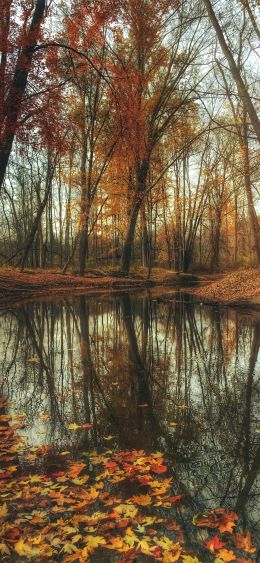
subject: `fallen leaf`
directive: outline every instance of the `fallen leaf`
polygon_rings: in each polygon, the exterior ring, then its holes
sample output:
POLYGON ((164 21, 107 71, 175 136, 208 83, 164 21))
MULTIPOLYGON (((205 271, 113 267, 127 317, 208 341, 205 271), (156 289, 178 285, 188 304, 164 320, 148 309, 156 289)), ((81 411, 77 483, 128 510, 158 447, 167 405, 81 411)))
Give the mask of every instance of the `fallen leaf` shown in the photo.
POLYGON ((182 559, 184 563, 201 563, 197 557, 185 556, 184 555, 182 559))
POLYGON ((49 415, 47 414, 40 414, 39 417, 40 420, 48 420, 49 419, 49 415))
POLYGON ((5 502, 4 504, 0 506, 0 519, 2 520, 6 518, 7 518, 8 514, 7 503, 5 502))
POLYGON ((28 544, 25 543, 23 539, 21 539, 16 543, 14 544, 14 548, 17 554, 22 557, 31 558, 31 559, 37 557, 42 554, 41 553, 41 548, 37 547, 33 547, 28 544))
POLYGON ((130 500, 135 504, 142 506, 146 506, 151 504, 151 497, 148 495, 140 495, 138 496, 133 496, 130 500))
POLYGON ((215 561, 215 563, 220 563, 224 562, 235 561, 236 559, 236 558, 233 551, 224 549, 221 549, 218 553, 218 557, 215 561))
POLYGON ((68 427, 70 431, 71 430, 76 430, 81 427, 81 426, 76 423, 70 423, 68 427))
POLYGON ((0 545, 0 553, 3 555, 10 555, 11 553, 11 552, 7 545, 3 542, 1 542, 0 545))
POLYGON ((100 546, 101 545, 105 545, 106 543, 106 539, 105 541, 104 537, 100 536, 87 535, 84 540, 88 547, 92 548, 96 548, 100 546))
POLYGON ((151 466, 151 470, 155 473, 159 474, 163 473, 167 471, 167 466, 158 464, 154 464, 152 465, 151 466))
POLYGON ((30 357, 32 358, 28 358, 26 359, 27 363, 29 363, 33 364, 38 363, 38 357, 30 357))
POLYGON ((209 540, 205 543, 205 547, 212 553, 213 553, 217 550, 221 549, 221 548, 225 547, 226 543, 220 540, 218 536, 215 535, 209 540))
POLYGON ((256 549, 252 544, 251 535, 249 531, 248 531, 245 536, 241 535, 242 534, 237 534, 234 536, 234 540, 235 544, 238 548, 250 553, 254 553, 256 550, 256 549))

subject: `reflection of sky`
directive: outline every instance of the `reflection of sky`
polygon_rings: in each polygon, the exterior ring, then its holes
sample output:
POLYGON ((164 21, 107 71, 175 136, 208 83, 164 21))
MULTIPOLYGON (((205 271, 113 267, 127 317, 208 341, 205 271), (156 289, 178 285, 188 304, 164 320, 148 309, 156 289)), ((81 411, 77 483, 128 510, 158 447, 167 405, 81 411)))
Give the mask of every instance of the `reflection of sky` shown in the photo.
MULTIPOLYGON (((153 371, 161 376, 163 382, 167 381, 167 398, 172 398, 176 394, 185 401, 185 389, 189 384, 189 399, 193 406, 203 404, 203 393, 201 383, 201 376, 205 377, 210 370, 209 385, 217 376, 219 392, 224 392, 226 384, 232 388, 237 378, 244 377, 248 364, 252 334, 252 322, 244 320, 240 325, 236 336, 236 313, 224 313, 221 319, 221 359, 216 332, 216 322, 214 328, 207 308, 203 312, 199 306, 193 312, 197 331, 195 344, 188 317, 184 315, 181 328, 172 315, 166 329, 166 320, 170 305, 154 303, 152 314, 154 317, 156 308, 156 320, 148 332, 146 360, 153 371)), ((34 419, 42 413, 47 413, 51 416, 55 406, 48 391, 48 378, 52 378, 60 414, 61 420, 55 420, 58 427, 65 418, 66 424, 83 415, 80 407, 73 412, 73 398, 80 401, 81 397, 82 366, 81 362, 82 348, 80 341, 79 320, 69 316, 70 330, 70 343, 64 324, 64 311, 60 308, 53 318, 54 328, 51 341, 48 312, 44 319, 42 345, 44 363, 48 365, 50 371, 47 375, 44 366, 41 370, 37 352, 23 332, 26 328, 9 313, 1 320, 1 367, 3 378, 7 372, 4 390, 8 388, 9 398, 14 400, 20 413, 26 411, 32 425, 28 432, 31 441, 43 442, 47 437, 42 433, 48 424, 40 424, 34 419), (30 358, 35 358, 35 363, 30 362, 30 358)), ((110 371, 121 365, 122 370, 126 371, 129 355, 127 350, 126 335, 121 311, 110 302, 100 302, 90 305, 89 330, 92 361, 99 376, 104 379, 112 377, 110 371)), ((143 330, 143 320, 139 306, 135 319, 135 329, 139 349, 142 350, 143 330)), ((54 439, 59 432, 58 428, 53 427, 49 438, 54 439)), ((259 358, 254 371, 259 374, 259 358)), ((97 402, 97 410, 101 406, 97 402)))

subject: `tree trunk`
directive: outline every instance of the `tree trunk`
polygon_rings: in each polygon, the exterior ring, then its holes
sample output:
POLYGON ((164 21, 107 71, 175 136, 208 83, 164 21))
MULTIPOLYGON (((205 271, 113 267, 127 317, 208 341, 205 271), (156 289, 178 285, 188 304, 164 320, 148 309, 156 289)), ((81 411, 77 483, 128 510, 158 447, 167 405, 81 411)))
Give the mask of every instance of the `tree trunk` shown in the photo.
POLYGON ((211 267, 211 271, 214 272, 218 271, 219 267, 220 249, 220 242, 221 220, 221 213, 217 212, 215 220, 215 224, 213 228, 212 250, 211 267))
POLYGON ((90 207, 88 204, 87 181, 86 165, 87 163, 87 139, 84 131, 82 142, 81 167, 81 205, 80 203, 81 211, 80 225, 79 246, 79 275, 84 277, 86 260, 88 253, 88 231, 89 215, 90 207))
POLYGON ((3 129, 0 134, 0 190, 3 183, 15 135, 18 125, 18 120, 22 102, 27 83, 29 71, 30 71, 35 48, 39 35, 41 22, 43 17, 46 4, 46 0, 37 0, 29 31, 25 39, 25 43, 18 57, 12 82, 10 86, 5 105, 5 112, 3 129))
POLYGON ((138 168, 136 173, 137 183, 129 219, 127 235, 124 243, 121 261, 121 273, 128 275, 130 268, 133 247, 134 241, 135 230, 139 211, 143 203, 144 198, 145 194, 145 185, 148 172, 149 168, 149 161, 144 161, 138 168))
POLYGON ((209 19, 215 31, 222 51, 227 61, 233 78, 236 84, 239 96, 246 108, 249 115, 250 119, 258 140, 260 144, 260 122, 255 108, 248 91, 232 53, 227 43, 222 29, 219 23, 210 1, 211 0, 202 0, 205 6, 208 14, 209 19))
MULTIPOLYGON (((25 245, 24 251, 21 262, 21 271, 23 271, 31 248, 32 248, 36 235, 40 225, 42 216, 47 204, 49 196, 50 196, 52 188, 52 182, 55 169, 55 164, 56 158, 51 166, 50 160, 50 156, 48 154, 48 168, 46 181, 46 185, 44 197, 42 201, 40 201, 40 191, 38 191, 38 210, 36 215, 30 232, 25 245)), ((52 231, 52 224, 51 226, 51 233, 52 231)))
POLYGON ((189 269, 191 261, 191 253, 189 249, 185 249, 183 255, 183 262, 182 269, 184 273, 187 273, 189 269))
POLYGON ((84 225, 80 235, 79 246, 79 272, 80 276, 84 276, 85 273, 86 261, 88 257, 88 249, 89 251, 88 238, 89 234, 88 232, 89 214, 89 210, 86 210, 85 213, 84 221, 84 225))
POLYGON ((249 157, 248 136, 246 118, 246 111, 243 114, 243 144, 242 148, 244 155, 243 161, 244 167, 244 173, 246 196, 247 196, 248 210, 250 221, 254 239, 254 243, 255 251, 257 258, 258 264, 260 264, 260 227, 258 221, 257 215, 255 210, 252 192, 251 183, 250 164, 249 157))
POLYGON ((123 249, 121 263, 121 272, 127 275, 129 273, 131 261, 133 245, 136 225, 139 212, 141 205, 141 199, 139 193, 138 199, 134 203, 132 208, 130 217, 129 221, 128 230, 126 238, 123 249))

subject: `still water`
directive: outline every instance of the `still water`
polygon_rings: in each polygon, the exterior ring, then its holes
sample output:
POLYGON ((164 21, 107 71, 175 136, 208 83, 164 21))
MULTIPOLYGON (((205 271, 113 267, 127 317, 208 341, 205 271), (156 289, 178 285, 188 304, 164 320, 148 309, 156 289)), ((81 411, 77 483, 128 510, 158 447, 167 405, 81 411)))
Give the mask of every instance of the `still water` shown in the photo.
POLYGON ((1 358, 0 385, 1 396, 10 401, 10 414, 27 413, 29 425, 24 431, 31 445, 49 444, 52 453, 61 448, 73 450, 76 456, 79 451, 110 446, 114 449, 139 449, 162 452, 173 467, 178 488, 189 496, 193 514, 224 505, 239 513, 245 528, 250 528, 255 537, 260 526, 259 495, 260 490, 259 471, 260 459, 259 434, 260 358, 258 353, 260 341, 260 313, 234 311, 230 308, 193 303, 191 298, 181 293, 172 293, 168 290, 159 295, 155 293, 85 296, 23 304, 1 312, 0 335, 1 358), (81 424, 89 421, 92 427, 73 432, 68 428, 71 423, 81 424))

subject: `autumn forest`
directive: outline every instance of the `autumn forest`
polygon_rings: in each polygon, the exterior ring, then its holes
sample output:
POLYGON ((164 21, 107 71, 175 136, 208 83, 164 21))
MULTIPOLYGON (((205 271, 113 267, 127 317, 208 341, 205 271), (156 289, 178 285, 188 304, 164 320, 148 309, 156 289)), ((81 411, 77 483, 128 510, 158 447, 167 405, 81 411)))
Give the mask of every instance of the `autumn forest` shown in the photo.
POLYGON ((71 269, 83 275, 87 268, 108 267, 128 273, 131 265, 162 266, 179 271, 200 270, 217 271, 225 266, 237 266, 260 263, 259 226, 259 143, 260 139, 259 102, 259 43, 260 33, 257 2, 240 0, 230 2, 146 0, 54 1, 29 2, 1 0, 0 131, 0 173, 1 191, 0 256, 2 264, 22 267, 71 269))
POLYGON ((252 563, 260 561, 260 417, 260 9, 260 0, 0 0, 0 561, 4 563, 176 563, 252 563))

